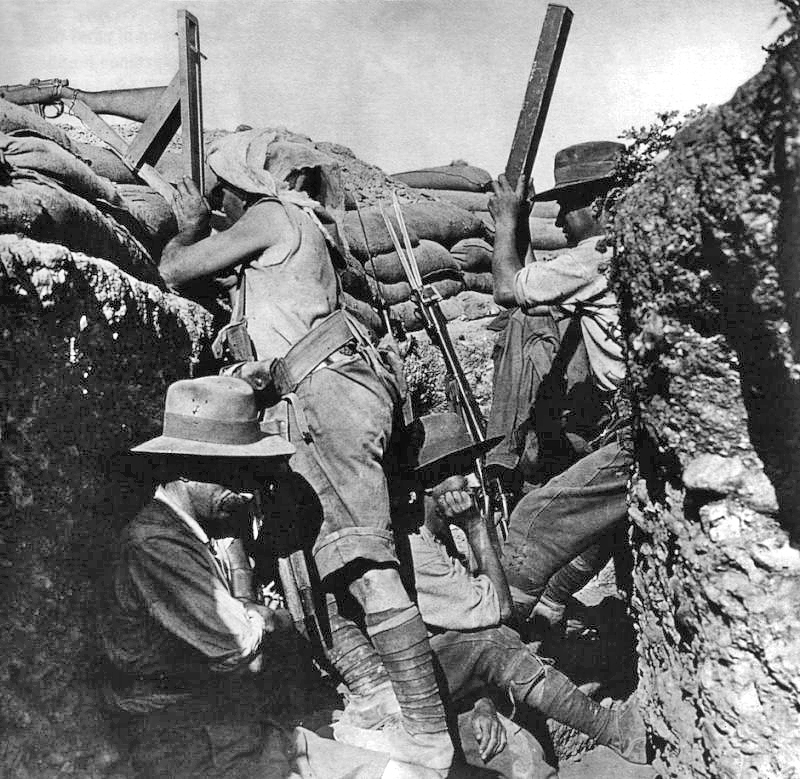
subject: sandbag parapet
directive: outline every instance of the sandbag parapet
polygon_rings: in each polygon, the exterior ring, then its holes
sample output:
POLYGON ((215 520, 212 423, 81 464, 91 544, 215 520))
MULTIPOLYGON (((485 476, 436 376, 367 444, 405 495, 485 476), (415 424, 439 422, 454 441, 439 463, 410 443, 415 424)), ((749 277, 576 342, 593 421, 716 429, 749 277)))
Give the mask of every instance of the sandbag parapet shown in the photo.
POLYGON ((20 233, 36 240, 61 244, 72 250, 113 261, 123 270, 142 280, 159 286, 163 286, 156 264, 142 242, 133 235, 130 230, 82 198, 65 190, 54 181, 32 171, 12 169, 0 186, 0 233, 20 233))

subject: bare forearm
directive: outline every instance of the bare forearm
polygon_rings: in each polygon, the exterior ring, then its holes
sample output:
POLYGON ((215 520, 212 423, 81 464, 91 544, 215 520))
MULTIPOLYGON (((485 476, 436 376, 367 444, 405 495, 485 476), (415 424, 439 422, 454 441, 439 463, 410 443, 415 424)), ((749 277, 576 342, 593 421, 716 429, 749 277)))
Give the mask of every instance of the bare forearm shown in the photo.
POLYGON ((168 287, 178 289, 197 279, 211 276, 219 270, 213 260, 213 256, 203 244, 203 240, 193 241, 191 236, 179 233, 168 242, 163 251, 159 265, 159 271, 168 287))
POLYGON ((514 293, 514 282, 516 275, 523 267, 524 254, 520 250, 520 242, 516 222, 504 220, 496 224, 495 240, 492 258, 493 289, 495 302, 501 305, 508 306, 517 305, 514 293))
POLYGON ((478 567, 477 573, 486 575, 491 580, 498 597, 501 621, 506 621, 512 614, 512 601, 506 577, 495 548, 491 541, 490 535, 484 519, 476 511, 476 516, 464 524, 468 540, 475 556, 478 567))

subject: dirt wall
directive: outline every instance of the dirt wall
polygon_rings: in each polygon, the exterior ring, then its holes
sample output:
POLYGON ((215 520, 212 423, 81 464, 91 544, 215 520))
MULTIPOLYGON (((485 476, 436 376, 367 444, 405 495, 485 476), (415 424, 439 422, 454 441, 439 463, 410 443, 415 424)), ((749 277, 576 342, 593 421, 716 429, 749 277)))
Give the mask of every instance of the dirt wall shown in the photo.
POLYGON ((728 104, 703 114, 676 137, 668 156, 626 197, 618 213, 616 279, 627 318, 631 366, 640 434, 637 469, 631 497, 635 562, 633 606, 639 623, 640 689, 659 756, 655 767, 675 777, 790 777, 800 770, 800 655, 797 632, 800 609, 800 553, 789 541, 798 537, 800 430, 797 311, 797 188, 800 49, 796 43, 770 57, 763 71, 740 89, 728 104))
POLYGON ((151 484, 139 482, 130 462, 119 456, 131 445, 159 432, 166 385, 199 369, 204 358, 212 326, 211 314, 197 305, 128 276, 111 263, 11 234, 0 236, 2 415, 2 479, 0 490, 0 582, 3 591, 0 639, 0 775, 17 778, 65 775, 95 777, 114 770, 118 753, 106 738, 108 722, 98 704, 98 654, 94 645, 96 598, 102 588, 108 549, 115 534, 140 506, 151 484))

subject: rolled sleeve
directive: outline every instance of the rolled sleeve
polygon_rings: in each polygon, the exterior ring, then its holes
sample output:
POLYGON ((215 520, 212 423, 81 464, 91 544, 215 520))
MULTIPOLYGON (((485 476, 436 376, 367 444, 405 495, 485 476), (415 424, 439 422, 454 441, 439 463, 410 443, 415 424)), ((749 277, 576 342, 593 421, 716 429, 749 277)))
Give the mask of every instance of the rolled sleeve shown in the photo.
POLYGON ((234 670, 249 662, 259 650, 263 634, 263 625, 248 616, 242 603, 232 596, 217 572, 210 554, 193 544, 173 537, 150 537, 145 544, 128 546, 126 553, 129 576, 152 617, 169 632, 205 656, 212 671, 223 672, 234 670))
POLYGON ((573 296, 595 281, 597 277, 596 269, 583 262, 576 262, 576 257, 569 252, 546 262, 535 262, 521 269, 514 278, 514 294, 517 304, 524 309, 542 305, 551 305, 560 303, 573 296))
POLYGON ((427 544, 421 539, 412 537, 411 545, 414 564, 416 589, 419 609, 424 622, 431 628, 450 630, 471 630, 498 625, 500 621, 500 605, 498 596, 490 579, 484 575, 473 576, 459 561, 452 558, 442 549, 438 549, 434 544, 427 544))

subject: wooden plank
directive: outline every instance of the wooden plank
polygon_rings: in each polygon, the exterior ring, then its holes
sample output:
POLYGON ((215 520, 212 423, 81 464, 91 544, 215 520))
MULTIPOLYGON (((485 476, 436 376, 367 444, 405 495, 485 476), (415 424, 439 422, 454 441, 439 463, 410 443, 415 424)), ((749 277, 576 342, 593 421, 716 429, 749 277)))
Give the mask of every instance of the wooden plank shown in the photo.
POLYGON ((139 169, 143 163, 154 165, 161 156, 180 125, 180 83, 179 74, 176 74, 168 86, 164 88, 163 92, 156 105, 143 124, 128 148, 127 160, 135 169, 139 169))
POLYGON ((198 22, 194 16, 183 8, 178 13, 180 100, 184 170, 184 174, 194 180, 201 192, 205 190, 201 77, 201 59, 198 22))
POLYGON ((140 161, 138 165, 131 164, 129 152, 130 148, 122 138, 100 117, 80 99, 74 99, 70 110, 100 139, 113 149, 127 167, 142 180, 158 192, 171 204, 174 191, 167 181, 149 164, 140 161))
POLYGON ((522 173, 527 181, 530 176, 542 134, 553 91, 573 16, 572 11, 565 6, 550 4, 547 8, 512 145, 505 171, 508 181, 514 186, 522 173))

